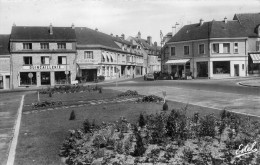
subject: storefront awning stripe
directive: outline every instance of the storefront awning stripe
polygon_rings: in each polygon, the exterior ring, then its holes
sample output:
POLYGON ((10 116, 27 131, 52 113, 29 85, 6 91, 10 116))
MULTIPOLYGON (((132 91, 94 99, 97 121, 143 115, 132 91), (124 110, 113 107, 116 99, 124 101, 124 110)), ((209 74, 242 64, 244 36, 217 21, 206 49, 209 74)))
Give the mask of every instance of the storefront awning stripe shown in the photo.
POLYGON ((103 57, 106 59, 106 53, 104 52, 102 52, 103 57))
POLYGON ((253 63, 260 63, 260 54, 250 54, 251 59, 252 57, 253 63))
POLYGON ((177 59, 175 60, 169 60, 165 63, 168 64, 184 64, 188 62, 189 61, 191 60, 189 59, 177 59))

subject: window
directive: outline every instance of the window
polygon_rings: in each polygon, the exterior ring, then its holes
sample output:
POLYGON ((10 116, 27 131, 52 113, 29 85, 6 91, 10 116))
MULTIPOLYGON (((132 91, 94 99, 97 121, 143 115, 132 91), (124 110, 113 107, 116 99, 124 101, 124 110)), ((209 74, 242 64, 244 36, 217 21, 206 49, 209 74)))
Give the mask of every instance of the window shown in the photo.
POLYGON ((214 53, 219 53, 219 44, 214 43, 213 46, 213 50, 212 48, 213 52, 214 53))
POLYGON ((23 57, 24 63, 24 65, 32 65, 32 57, 30 56, 25 56, 27 57, 23 57))
POLYGON ((189 55, 189 46, 184 46, 184 55, 189 55))
POLYGON ((199 54, 205 54, 205 45, 203 44, 199 44, 199 54))
POLYGON ((234 53, 238 53, 238 43, 234 43, 234 53))
POLYGON ((32 48, 32 43, 23 43, 23 49, 26 50, 31 50, 32 48))
POLYGON ((223 43, 223 53, 230 53, 230 43, 223 43))
POLYGON ((67 64, 67 60, 66 56, 58 56, 58 64, 67 64))
POLYGON ((171 56, 175 56, 175 47, 172 47, 170 48, 171 56))
POLYGON ((230 61, 213 61, 213 74, 230 74, 230 61))
POLYGON ((242 70, 244 70, 244 64, 242 64, 242 70))
POLYGON ((57 43, 58 47, 58 49, 66 49, 66 43, 57 43))
POLYGON ((93 59, 93 51, 85 51, 84 54, 84 59, 93 59))
POLYGON ((260 51, 260 41, 256 41, 256 51, 260 51))
POLYGON ((49 43, 40 43, 41 49, 49 49, 49 43))
POLYGON ((48 56, 45 56, 41 57, 41 64, 48 64, 46 65, 50 64, 50 57, 48 56))

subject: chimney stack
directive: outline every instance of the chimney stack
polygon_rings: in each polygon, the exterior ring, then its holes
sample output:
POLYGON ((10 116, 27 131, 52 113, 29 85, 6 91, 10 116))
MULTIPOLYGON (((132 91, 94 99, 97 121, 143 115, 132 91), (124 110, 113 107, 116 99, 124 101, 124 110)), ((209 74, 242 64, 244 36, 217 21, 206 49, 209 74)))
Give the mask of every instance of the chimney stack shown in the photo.
POLYGON ((141 34, 139 30, 137 38, 140 39, 141 39, 141 34))
POLYGON ((227 18, 225 16, 224 21, 226 25, 227 22, 227 18))
POLYGON ((124 41, 125 38, 125 35, 123 34, 122 33, 121 37, 124 41))
POLYGON ((116 35, 116 38, 118 38, 118 35, 116 35))
POLYGON ((71 28, 74 29, 75 29, 75 27, 73 23, 72 22, 71 28))
POLYGON ((154 42, 154 46, 157 46, 157 42, 154 42))
POLYGON ((53 35, 53 27, 51 23, 50 25, 49 29, 50 27, 49 31, 50 35, 53 35))
POLYGON ((204 20, 202 19, 200 19, 200 26, 202 26, 204 22, 204 20))
POLYGON ((148 36, 147 39, 148 44, 151 45, 152 45, 152 37, 150 36, 148 36))
POLYGON ((112 36, 113 36, 113 33, 109 34, 112 36))
POLYGON ((98 28, 95 28, 95 31, 98 31, 98 28))

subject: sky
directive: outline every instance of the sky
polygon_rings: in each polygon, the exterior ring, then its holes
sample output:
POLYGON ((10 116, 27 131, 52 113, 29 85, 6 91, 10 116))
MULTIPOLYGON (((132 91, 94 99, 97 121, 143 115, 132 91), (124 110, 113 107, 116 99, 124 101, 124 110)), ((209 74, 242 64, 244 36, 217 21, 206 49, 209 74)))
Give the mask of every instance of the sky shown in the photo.
POLYGON ((10 34, 13 23, 17 26, 49 26, 50 22, 54 26, 70 27, 72 23, 77 27, 88 27, 93 29, 98 28, 99 31, 109 34, 118 35, 125 34, 126 37, 131 36, 135 37, 140 30, 141 34, 141 38, 147 39, 147 36, 151 36, 153 42, 156 41, 160 44, 160 29, 164 35, 173 31, 175 34, 175 29, 171 28, 178 22, 177 30, 182 26, 189 24, 198 23, 200 19, 207 21, 212 21, 213 19, 217 21, 223 20, 225 16, 229 20, 233 19, 234 14, 239 13, 260 13, 260 0, 0 0, 0 34, 10 34))

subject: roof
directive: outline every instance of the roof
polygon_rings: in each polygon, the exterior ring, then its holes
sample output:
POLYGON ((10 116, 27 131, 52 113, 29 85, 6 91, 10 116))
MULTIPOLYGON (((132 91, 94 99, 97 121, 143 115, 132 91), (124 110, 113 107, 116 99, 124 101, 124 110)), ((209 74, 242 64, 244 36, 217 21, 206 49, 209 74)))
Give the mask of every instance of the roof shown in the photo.
POLYGON ((235 14, 233 20, 238 20, 242 26, 246 29, 246 34, 247 32, 248 37, 256 37, 257 35, 256 27, 259 25, 260 25, 260 13, 244 13, 242 14, 235 14))
POLYGON ((214 20, 209 22, 205 22, 201 25, 201 27, 199 23, 195 24, 186 25, 179 30, 168 42, 175 42, 186 41, 203 39, 216 38, 233 38, 242 37, 246 37, 248 36, 244 33, 245 31, 244 27, 237 21, 235 20, 227 21, 227 24, 223 21, 214 21, 214 20))
POLYGON ((75 30, 70 27, 52 27, 53 31, 53 33, 51 36, 50 31, 50 26, 13 26, 12 29, 11 34, 10 41, 76 41, 76 39, 75 30))
POLYGON ((161 47, 153 45, 152 43, 152 45, 148 44, 147 40, 135 37, 132 37, 132 39, 133 39, 142 46, 146 49, 155 50, 160 50, 161 48, 161 47))
POLYGON ((9 49, 9 43, 10 35, 5 35, 1 34, 0 37, 0 55, 9 55, 10 54, 9 49))
POLYGON ((122 43, 127 45, 131 45, 132 47, 133 44, 131 42, 121 38, 122 37, 113 37, 114 41, 117 42, 122 43))
POLYGON ((77 40, 77 44, 80 45, 100 45, 113 48, 120 49, 120 48, 114 41, 114 37, 113 37, 109 35, 92 29, 84 27, 76 27, 75 29, 77 40))

